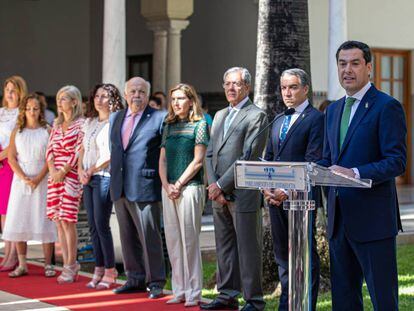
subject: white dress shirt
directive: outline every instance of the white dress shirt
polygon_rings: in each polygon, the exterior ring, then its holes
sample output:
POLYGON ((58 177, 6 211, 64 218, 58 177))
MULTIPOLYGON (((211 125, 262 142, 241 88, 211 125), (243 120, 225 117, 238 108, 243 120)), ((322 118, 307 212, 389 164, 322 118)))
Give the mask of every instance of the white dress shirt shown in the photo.
MULTIPOLYGON (((289 124, 288 131, 288 133, 291 127, 296 121, 298 118, 303 112, 307 107, 309 104, 309 102, 307 98, 304 102, 295 108, 295 112, 291 115, 291 119, 289 124)), ((280 138, 280 136, 283 126, 280 127, 279 136, 280 138)))
POLYGON ((346 99, 349 97, 355 98, 356 99, 354 103, 351 107, 351 112, 349 122, 348 126, 351 123, 352 119, 354 116, 356 111, 359 106, 359 105, 366 93, 369 89, 371 86, 371 82, 368 82, 362 89, 353 95, 351 96, 346 95, 346 99))
POLYGON ((230 114, 233 109, 236 113, 233 114, 231 120, 229 122, 229 127, 230 127, 233 121, 246 102, 248 101, 249 97, 247 96, 235 106, 234 107, 230 105, 229 105, 228 109, 230 114))

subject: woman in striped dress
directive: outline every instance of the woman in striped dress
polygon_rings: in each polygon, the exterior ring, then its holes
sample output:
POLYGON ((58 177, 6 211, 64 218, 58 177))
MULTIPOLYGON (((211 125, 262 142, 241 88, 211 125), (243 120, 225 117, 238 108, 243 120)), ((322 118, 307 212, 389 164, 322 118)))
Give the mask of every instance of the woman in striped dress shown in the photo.
POLYGON ((62 252, 64 266, 61 275, 57 278, 58 283, 70 283, 76 280, 80 265, 76 260, 77 254, 77 234, 76 227, 78 212, 82 194, 82 186, 79 180, 77 170, 78 155, 82 144, 83 135, 82 128, 84 120, 81 116, 81 108, 82 100, 80 91, 74 86, 65 86, 58 91, 56 98, 58 112, 58 116, 56 120, 50 136, 46 155, 48 164, 49 171, 47 201, 47 216, 56 223, 62 252))

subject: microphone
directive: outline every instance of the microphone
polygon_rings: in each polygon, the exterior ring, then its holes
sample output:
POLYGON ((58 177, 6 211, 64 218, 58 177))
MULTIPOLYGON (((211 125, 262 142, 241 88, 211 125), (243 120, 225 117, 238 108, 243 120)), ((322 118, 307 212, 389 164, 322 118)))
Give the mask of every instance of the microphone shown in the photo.
POLYGON ((271 126, 279 119, 283 116, 283 117, 291 115, 295 113, 295 108, 288 108, 285 112, 278 115, 270 122, 258 133, 253 138, 248 150, 247 151, 245 157, 241 160, 249 160, 252 151, 252 147, 253 143, 256 139, 258 137, 271 126))

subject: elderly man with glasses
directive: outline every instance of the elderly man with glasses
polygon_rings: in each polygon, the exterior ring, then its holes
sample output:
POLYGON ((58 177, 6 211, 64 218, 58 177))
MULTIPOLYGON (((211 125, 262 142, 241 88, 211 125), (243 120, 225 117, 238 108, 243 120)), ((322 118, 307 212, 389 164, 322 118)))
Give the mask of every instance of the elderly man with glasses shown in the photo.
POLYGON ((209 185, 208 189, 209 197, 213 202, 213 209, 218 266, 217 277, 217 288, 220 293, 217 298, 208 304, 199 306, 204 310, 238 309, 237 297, 242 290, 246 304, 242 310, 263 310, 265 306, 262 293, 261 275, 262 269, 261 230, 260 194, 258 191, 235 189, 234 178, 234 164, 237 159, 256 160, 262 153, 266 142, 267 132, 258 133, 267 126, 267 114, 254 105, 248 97, 250 89, 251 77, 247 69, 239 67, 235 67, 225 71, 223 87, 229 106, 216 113, 211 130, 211 139, 207 150, 206 161, 209 185))

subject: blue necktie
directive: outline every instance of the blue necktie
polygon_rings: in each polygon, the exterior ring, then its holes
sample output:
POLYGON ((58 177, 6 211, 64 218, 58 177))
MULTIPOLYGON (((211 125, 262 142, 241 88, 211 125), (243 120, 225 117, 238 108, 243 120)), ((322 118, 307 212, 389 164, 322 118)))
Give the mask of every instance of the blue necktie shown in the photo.
POLYGON ((279 147, 282 144, 285 139, 287 135, 288 130, 292 115, 289 115, 285 116, 282 126, 279 139, 279 147))

